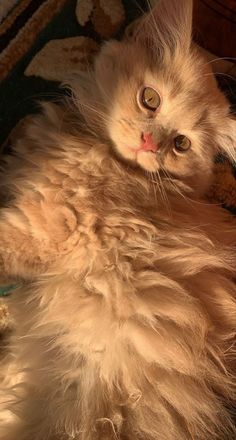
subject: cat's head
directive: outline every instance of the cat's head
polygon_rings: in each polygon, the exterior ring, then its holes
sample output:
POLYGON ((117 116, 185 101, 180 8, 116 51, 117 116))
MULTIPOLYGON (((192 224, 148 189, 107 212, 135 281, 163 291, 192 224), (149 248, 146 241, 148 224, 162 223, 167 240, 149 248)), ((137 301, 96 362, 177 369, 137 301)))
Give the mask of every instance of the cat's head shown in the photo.
POLYGON ((215 155, 219 147, 232 157, 236 158, 236 148, 233 143, 236 139, 236 124, 230 115, 228 102, 218 88, 209 64, 201 55, 191 40, 192 26, 192 0, 159 0, 153 11, 143 18, 133 36, 120 42, 112 41, 105 44, 96 60, 92 81, 84 81, 78 95, 81 107, 93 123, 95 129, 103 131, 109 138, 113 147, 120 157, 132 164, 152 173, 159 172, 164 176, 169 175, 177 179, 190 183, 197 188, 204 187, 212 169, 215 155))

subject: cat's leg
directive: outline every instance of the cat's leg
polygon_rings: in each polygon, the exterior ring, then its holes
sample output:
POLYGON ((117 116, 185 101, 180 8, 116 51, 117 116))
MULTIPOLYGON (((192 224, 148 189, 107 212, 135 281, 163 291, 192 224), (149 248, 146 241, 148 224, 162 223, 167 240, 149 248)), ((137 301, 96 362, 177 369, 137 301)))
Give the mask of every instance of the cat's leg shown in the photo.
POLYGON ((34 194, 27 194, 26 197, 22 197, 10 208, 0 210, 0 277, 13 278, 31 279, 39 274, 45 273, 58 258, 71 251, 69 240, 72 234, 76 235, 77 219, 72 209, 61 204, 53 204, 46 200, 37 200, 34 194))
POLYGON ((14 209, 5 211, 3 209, 0 214, 0 270, 1 278, 18 278, 28 279, 44 270, 50 262, 50 257, 48 254, 49 246, 46 240, 41 240, 34 236, 34 233, 30 231, 29 226, 27 223, 27 218, 25 218, 23 213, 14 209))

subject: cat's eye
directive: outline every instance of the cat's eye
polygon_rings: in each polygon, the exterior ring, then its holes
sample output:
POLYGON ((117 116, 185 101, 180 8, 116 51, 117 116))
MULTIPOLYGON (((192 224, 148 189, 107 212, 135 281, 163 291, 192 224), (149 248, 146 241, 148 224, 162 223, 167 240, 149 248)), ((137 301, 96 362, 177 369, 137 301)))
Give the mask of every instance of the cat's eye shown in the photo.
POLYGON ((139 104, 146 109, 150 111, 154 112, 159 108, 161 103, 161 99, 160 96, 156 90, 151 87, 147 86, 147 87, 142 88, 139 94, 138 100, 139 98, 139 104))
POLYGON ((174 146, 176 151, 183 153, 189 150, 191 146, 191 142, 186 136, 182 135, 178 135, 174 140, 174 146))

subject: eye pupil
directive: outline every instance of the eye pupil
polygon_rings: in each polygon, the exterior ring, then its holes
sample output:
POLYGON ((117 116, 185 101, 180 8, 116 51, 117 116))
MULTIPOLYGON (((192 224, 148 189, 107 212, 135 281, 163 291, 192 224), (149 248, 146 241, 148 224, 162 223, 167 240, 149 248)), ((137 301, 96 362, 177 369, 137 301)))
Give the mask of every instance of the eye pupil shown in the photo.
POLYGON ((151 87, 146 87, 142 90, 140 102, 143 107, 154 112, 157 110, 160 105, 161 101, 161 100, 160 96, 156 90, 151 87))
POLYGON ((180 152, 186 152, 191 146, 191 142, 186 136, 182 135, 178 135, 174 140, 175 149, 180 152))

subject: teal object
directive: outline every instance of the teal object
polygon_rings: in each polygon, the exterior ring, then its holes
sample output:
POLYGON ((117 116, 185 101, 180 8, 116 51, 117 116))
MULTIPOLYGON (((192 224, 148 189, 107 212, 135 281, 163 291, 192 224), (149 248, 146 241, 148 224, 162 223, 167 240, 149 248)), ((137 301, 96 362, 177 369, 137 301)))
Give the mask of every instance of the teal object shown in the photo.
POLYGON ((0 288, 0 297, 4 297, 9 295, 11 292, 12 291, 16 289, 18 286, 19 288, 19 284, 12 284, 14 285, 9 285, 1 287, 0 288))

